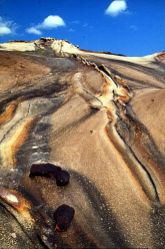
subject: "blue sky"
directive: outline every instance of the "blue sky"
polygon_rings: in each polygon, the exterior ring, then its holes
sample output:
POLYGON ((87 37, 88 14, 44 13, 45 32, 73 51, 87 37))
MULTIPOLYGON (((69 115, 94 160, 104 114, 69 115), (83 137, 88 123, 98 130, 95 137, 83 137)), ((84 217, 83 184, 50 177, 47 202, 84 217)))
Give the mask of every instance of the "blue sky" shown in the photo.
POLYGON ((37 39, 40 37, 52 37, 60 39, 66 39, 84 49, 88 49, 98 51, 108 51, 133 56, 140 56, 149 54, 160 51, 165 50, 165 0, 110 0, 35 0, 0 0, 0 42, 5 42, 9 40, 32 40, 37 39))

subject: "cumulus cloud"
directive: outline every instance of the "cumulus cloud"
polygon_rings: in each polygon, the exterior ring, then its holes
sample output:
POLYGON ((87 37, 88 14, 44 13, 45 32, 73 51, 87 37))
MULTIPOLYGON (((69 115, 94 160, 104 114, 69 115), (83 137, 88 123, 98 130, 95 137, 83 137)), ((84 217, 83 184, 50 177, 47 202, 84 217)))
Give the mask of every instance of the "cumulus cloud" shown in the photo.
POLYGON ((54 15, 49 15, 49 16, 45 18, 43 22, 40 26, 40 28, 47 29, 57 28, 57 27, 61 26, 65 26, 65 22, 64 21, 60 16, 54 15))
POLYGON ((7 35, 12 33, 11 29, 5 26, 0 26, 0 35, 7 35))
POLYGON ((27 28, 26 31, 28 33, 39 35, 43 34, 42 33, 41 29, 42 30, 48 30, 56 28, 62 26, 60 27, 65 26, 65 22, 64 21, 60 16, 56 15, 50 15, 46 17, 43 21, 43 22, 31 27, 27 28))
POLYGON ((10 21, 4 20, 1 16, 0 19, 0 36, 8 35, 13 34, 14 34, 16 28, 16 24, 12 21, 10 21))
POLYGON ((116 16, 120 14, 125 12, 127 9, 127 2, 124 0, 115 0, 112 2, 111 3, 106 10, 105 13, 111 16, 116 16))

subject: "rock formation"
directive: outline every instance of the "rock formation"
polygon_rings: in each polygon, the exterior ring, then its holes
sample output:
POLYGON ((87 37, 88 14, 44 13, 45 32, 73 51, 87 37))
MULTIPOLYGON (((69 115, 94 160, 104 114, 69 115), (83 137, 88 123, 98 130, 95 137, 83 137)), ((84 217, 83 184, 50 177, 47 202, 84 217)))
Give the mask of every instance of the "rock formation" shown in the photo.
POLYGON ((2 249, 65 248, 165 248, 165 125, 165 100, 165 52, 143 57, 130 57, 82 50, 66 41, 49 38, 42 39, 30 42, 18 41, 0 44, 0 213, 0 243, 2 249), (30 177, 33 164, 53 165, 70 174, 70 182, 65 186, 57 186, 55 179, 44 171, 34 177, 30 177), (71 225, 66 225, 67 231, 61 232, 55 229, 54 211, 61 206, 70 208, 72 221, 71 225), (73 207, 75 212, 73 217, 73 207))

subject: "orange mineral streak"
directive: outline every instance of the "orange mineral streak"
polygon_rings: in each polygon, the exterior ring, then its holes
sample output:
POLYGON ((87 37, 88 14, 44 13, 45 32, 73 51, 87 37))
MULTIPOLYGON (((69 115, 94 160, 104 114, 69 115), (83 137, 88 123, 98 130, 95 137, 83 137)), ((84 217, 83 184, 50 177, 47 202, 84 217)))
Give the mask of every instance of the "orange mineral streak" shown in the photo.
POLYGON ((12 144, 11 145, 11 151, 12 153, 11 158, 15 164, 16 160, 15 157, 17 153, 18 152, 20 147, 22 146, 29 135, 30 130, 35 120, 34 118, 30 117, 31 118, 27 118, 24 123, 20 128, 17 133, 14 137, 14 140, 12 144))
POLYGON ((118 101, 119 99, 120 103, 128 103, 131 97, 131 96, 126 88, 122 87, 123 88, 120 87, 119 91, 118 95, 119 93, 118 101))
POLYGON ((6 107, 4 112, 0 115, 0 125, 2 125, 8 122, 13 116, 16 109, 18 105, 18 101, 14 101, 12 102, 6 107))
POLYGON ((29 220, 27 221, 32 221, 32 218, 30 212, 29 212, 31 208, 31 204, 19 193, 15 190, 5 188, 1 187, 0 188, 0 199, 1 199, 7 204, 13 208, 25 218, 29 220))
POLYGON ((108 94, 109 88, 110 83, 108 82, 107 82, 103 83, 103 84, 101 92, 101 96, 102 95, 106 96, 108 94))
POLYGON ((22 195, 15 190, 3 188, 4 187, 0 187, 0 198, 6 202, 6 203, 10 205, 14 208, 19 211, 23 211, 29 208, 30 208, 30 204, 25 199, 22 195))
POLYGON ((11 137, 3 146, 3 151, 2 153, 5 164, 12 165, 12 167, 16 165, 16 155, 20 148, 24 143, 27 138, 28 138, 30 130, 34 123, 36 119, 37 118, 31 117, 27 117, 22 124, 16 129, 14 133, 11 137), (7 154, 6 152, 7 150, 7 154))
POLYGON ((113 114, 113 112, 109 107, 107 110, 107 116, 110 122, 113 122, 115 118, 113 114))
POLYGON ((118 76, 117 77, 115 74, 114 79, 118 84, 123 86, 127 86, 126 81, 118 76))

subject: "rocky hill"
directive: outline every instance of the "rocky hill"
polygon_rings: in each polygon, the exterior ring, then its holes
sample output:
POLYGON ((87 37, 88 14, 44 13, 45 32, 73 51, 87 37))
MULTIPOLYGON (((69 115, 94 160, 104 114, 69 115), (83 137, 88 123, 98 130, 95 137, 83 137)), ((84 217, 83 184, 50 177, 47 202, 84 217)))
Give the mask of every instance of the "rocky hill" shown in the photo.
POLYGON ((2 249, 65 248, 165 248, 165 125, 165 100, 165 53, 162 52, 143 57, 129 57, 107 53, 82 50, 66 41, 49 38, 43 38, 31 42, 17 41, 0 44, 0 195, 0 240, 2 249))

